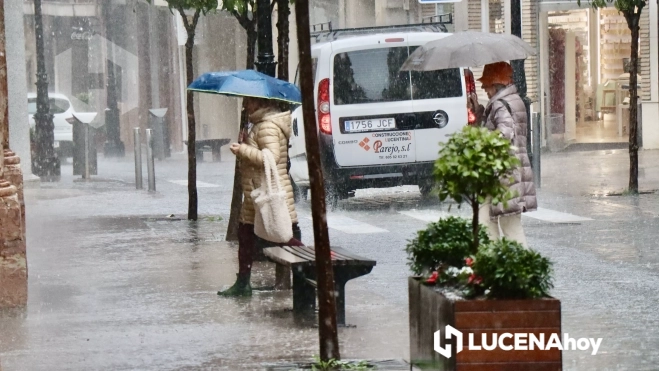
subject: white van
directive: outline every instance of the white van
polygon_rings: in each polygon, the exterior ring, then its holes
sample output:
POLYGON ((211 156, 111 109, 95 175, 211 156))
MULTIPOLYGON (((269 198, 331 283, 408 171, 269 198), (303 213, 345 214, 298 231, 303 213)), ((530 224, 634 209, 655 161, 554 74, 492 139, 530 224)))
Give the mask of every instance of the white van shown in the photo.
MULTIPOLYGON (((60 158, 70 157, 73 156, 73 126, 67 121, 72 118, 75 111, 71 102, 66 95, 54 93, 48 93, 48 97, 50 105, 50 113, 53 114, 53 120, 54 148, 60 158)), ((28 107, 28 122, 31 130, 35 129, 35 125, 34 115, 37 111, 37 93, 27 93, 28 107)))
MULTIPOLYGON (((312 44, 316 111, 322 163, 328 197, 331 202, 354 195, 355 189, 388 187, 400 185, 419 185, 422 194, 431 191, 433 166, 438 154, 438 142, 445 142, 451 134, 461 130, 473 116, 467 113, 467 91, 476 91, 472 71, 460 68, 427 72, 399 72, 400 67, 416 48, 430 41, 448 36, 448 33, 428 32, 399 32, 349 37, 312 44)), ((295 189, 306 196, 309 182, 303 123, 302 108, 298 107, 293 113, 293 136, 290 143, 291 176, 295 189)))

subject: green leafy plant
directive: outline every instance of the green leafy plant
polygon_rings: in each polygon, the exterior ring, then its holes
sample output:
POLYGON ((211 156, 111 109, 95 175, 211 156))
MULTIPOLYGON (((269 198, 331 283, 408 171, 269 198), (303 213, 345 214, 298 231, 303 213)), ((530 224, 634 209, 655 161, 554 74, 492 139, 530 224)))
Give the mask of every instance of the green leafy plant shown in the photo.
MULTIPOLYGON (((465 261, 465 257, 470 254, 472 242, 472 227, 470 223, 467 219, 450 216, 452 217, 441 219, 437 222, 429 224, 426 229, 418 231, 416 237, 408 243, 406 250, 411 269, 415 274, 419 275, 437 270, 442 266, 462 267, 465 261)), ((479 231, 479 244, 485 244, 489 242, 488 235, 482 227, 479 231)))
POLYGON ((74 96, 77 98, 77 99, 86 104, 89 105, 91 101, 92 101, 94 97, 92 92, 86 92, 84 93, 80 93, 74 96))
POLYGON ((479 224, 478 217, 480 205, 484 203, 487 197, 491 197, 491 204, 506 203, 513 195, 502 179, 510 178, 513 170, 520 163, 513 153, 510 141, 500 135, 498 131, 493 132, 485 128, 466 126, 462 131, 455 134, 445 143, 441 144, 439 156, 434 165, 434 174, 441 202, 450 197, 458 203, 467 202, 472 206, 472 245, 471 250, 474 254, 478 251, 479 241, 479 224))
POLYGON ((448 142, 442 145, 434 167, 436 186, 440 200, 452 199, 459 203, 469 202, 473 213, 471 223, 467 220, 453 217, 430 224, 427 229, 418 232, 416 237, 406 246, 410 268, 417 274, 433 273, 424 281, 428 284, 440 284, 449 286, 466 297, 470 297, 485 294, 492 298, 535 298, 545 296, 553 286, 551 279, 552 270, 550 261, 533 250, 528 250, 516 242, 506 239, 490 241, 484 228, 478 224, 479 207, 490 197, 492 204, 507 203, 514 195, 508 187, 513 171, 520 163, 509 140, 501 136, 498 131, 468 126, 451 137, 448 142))
POLYGON ((369 370, 373 368, 368 362, 364 361, 354 362, 331 359, 327 361, 322 361, 318 356, 314 356, 315 363, 311 366, 313 371, 336 371, 340 370, 359 371, 364 371, 369 370))
POLYGON ((543 297, 548 295, 549 290, 553 287, 551 276, 552 268, 551 262, 535 251, 527 249, 517 242, 504 238, 480 247, 472 266, 475 276, 482 280, 482 286, 488 296, 495 298, 514 298, 518 299, 543 297))

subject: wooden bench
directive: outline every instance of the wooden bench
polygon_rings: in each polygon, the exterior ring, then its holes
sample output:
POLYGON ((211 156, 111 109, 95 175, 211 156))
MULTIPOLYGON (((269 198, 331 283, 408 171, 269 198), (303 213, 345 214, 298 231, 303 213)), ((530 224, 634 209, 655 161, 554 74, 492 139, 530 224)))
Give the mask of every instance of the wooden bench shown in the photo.
MULTIPOLYGON (((299 247, 284 246, 286 247, 273 247, 263 249, 266 257, 277 264, 277 286, 281 287, 290 277, 289 270, 293 272, 293 309, 295 313, 312 312, 316 307, 316 282, 315 249, 309 246, 299 247)), ((336 298, 337 314, 337 323, 345 326, 345 285, 350 280, 370 273, 376 262, 352 253, 339 247, 331 247, 331 253, 334 273, 335 289, 338 294, 336 298)))
MULTIPOLYGON (((197 162, 203 162, 203 153, 204 147, 210 147, 212 153, 213 161, 216 162, 221 162, 221 147, 228 144, 233 140, 224 138, 222 139, 211 139, 197 140, 195 141, 196 147, 196 156, 197 162)), ((183 141, 187 145, 187 141, 183 141)))

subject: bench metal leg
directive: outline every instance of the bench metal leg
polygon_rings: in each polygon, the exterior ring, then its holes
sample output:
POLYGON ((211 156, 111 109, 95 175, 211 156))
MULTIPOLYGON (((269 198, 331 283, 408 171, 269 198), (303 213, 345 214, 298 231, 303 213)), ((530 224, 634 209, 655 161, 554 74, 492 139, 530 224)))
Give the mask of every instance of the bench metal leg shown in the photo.
POLYGON ((315 308, 316 301, 315 288, 308 283, 305 278, 306 272, 301 274, 297 272, 293 272, 293 309, 295 313, 312 312, 315 308))
MULTIPOLYGON (((295 313, 312 312, 316 306, 316 287, 308 282, 307 278, 315 280, 315 267, 310 267, 306 268, 296 267, 293 271, 293 308, 295 313)), ((345 295, 345 286, 349 280, 368 274, 373 268, 369 266, 358 267, 352 266, 334 266, 334 284, 336 295, 335 299, 337 316, 337 325, 346 326, 346 321, 345 304, 346 300, 345 295)), ((278 283, 280 274, 284 275, 283 270, 279 273, 280 265, 277 265, 278 271, 278 283)), ((285 265, 281 267, 287 268, 285 265)))
POLYGON ((213 146, 212 149, 212 153, 213 161, 216 162, 221 162, 221 146, 213 146))
POLYGON ((358 267, 334 266, 334 274, 335 288, 337 295, 335 299, 337 312, 337 325, 346 325, 345 318, 346 318, 345 309, 345 286, 349 280, 368 274, 372 269, 372 267, 358 267))
POLYGON ((275 290, 289 290, 292 288, 291 275, 291 271, 290 266, 286 266, 281 264, 276 264, 276 272, 275 290))
POLYGON ((348 281, 344 279, 338 274, 335 278, 335 285, 336 297, 335 297, 337 317, 337 325, 346 325, 345 318, 346 318, 345 311, 345 286, 348 281))

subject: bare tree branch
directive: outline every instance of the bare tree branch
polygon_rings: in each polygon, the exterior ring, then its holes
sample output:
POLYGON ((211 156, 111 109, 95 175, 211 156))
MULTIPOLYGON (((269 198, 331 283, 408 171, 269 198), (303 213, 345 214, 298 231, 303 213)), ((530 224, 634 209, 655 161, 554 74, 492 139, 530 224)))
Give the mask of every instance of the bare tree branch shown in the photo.
POLYGON ((193 33, 195 29, 196 31, 196 27, 198 23, 201 13, 201 9, 197 9, 195 12, 193 19, 192 25, 191 26, 193 31, 193 33))
POLYGON ((189 33, 190 31, 190 25, 189 21, 186 16, 184 8, 181 6, 180 5, 177 9, 181 16, 183 20, 184 26, 187 32, 189 33))
POLYGON ((242 27, 246 30, 250 29, 251 23, 250 25, 251 21, 248 18, 247 16, 239 14, 236 10, 230 10, 230 12, 238 21, 241 26, 242 27))

